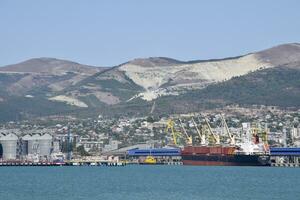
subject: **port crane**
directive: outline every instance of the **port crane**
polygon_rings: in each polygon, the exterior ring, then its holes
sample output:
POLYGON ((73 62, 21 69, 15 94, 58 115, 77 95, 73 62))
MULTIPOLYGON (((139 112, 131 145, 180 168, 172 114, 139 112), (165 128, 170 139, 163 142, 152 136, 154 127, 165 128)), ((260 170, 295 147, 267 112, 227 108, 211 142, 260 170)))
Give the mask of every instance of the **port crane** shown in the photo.
POLYGON ((209 132, 213 137, 216 145, 220 145, 220 139, 219 135, 218 135, 213 132, 211 127, 206 117, 204 117, 206 123, 208 128, 209 132))
POLYGON ((233 134, 231 134, 227 124, 224 116, 221 114, 221 118, 223 126, 226 132, 227 133, 230 140, 230 145, 234 146, 236 144, 235 137, 233 134))
POLYGON ((268 136, 269 130, 267 125, 266 123, 264 128, 261 128, 260 124, 257 123, 253 125, 252 126, 251 128, 252 136, 257 139, 255 139, 255 142, 259 142, 259 137, 265 145, 268 145, 268 136))
POLYGON ((268 134, 270 131, 267 124, 265 124, 265 127, 263 131, 262 132, 262 139, 265 144, 268 145, 268 134))
POLYGON ((167 123, 166 131, 167 133, 170 129, 172 134, 174 145, 178 146, 178 137, 180 137, 180 133, 176 132, 174 127, 175 125, 174 121, 171 119, 169 119, 167 123))
POLYGON ((181 120, 180 118, 179 120, 181 127, 182 128, 186 138, 186 142, 188 145, 192 145, 193 139, 192 141, 192 136, 189 136, 187 133, 186 129, 185 129, 181 120))
POLYGON ((206 145, 206 137, 204 133, 200 133, 202 132, 198 129, 198 126, 193 117, 192 116, 192 121, 194 125, 199 136, 201 145, 206 145))

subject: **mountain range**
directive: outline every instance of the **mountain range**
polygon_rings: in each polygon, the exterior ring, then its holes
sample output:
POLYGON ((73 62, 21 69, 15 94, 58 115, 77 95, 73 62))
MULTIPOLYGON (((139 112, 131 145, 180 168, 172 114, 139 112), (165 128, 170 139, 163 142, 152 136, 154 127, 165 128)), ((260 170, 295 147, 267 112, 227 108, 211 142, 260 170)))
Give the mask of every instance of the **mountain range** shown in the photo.
POLYGON ((300 43, 291 43, 277 46, 265 50, 231 58, 205 60, 181 61, 164 57, 139 58, 113 67, 99 67, 85 65, 70 61, 51 58, 35 58, 16 64, 0 67, 0 121, 28 119, 42 116, 61 115, 91 116, 101 114, 110 116, 159 114, 180 113, 210 108, 215 108, 233 104, 250 105, 254 104, 287 107, 300 107, 300 43))

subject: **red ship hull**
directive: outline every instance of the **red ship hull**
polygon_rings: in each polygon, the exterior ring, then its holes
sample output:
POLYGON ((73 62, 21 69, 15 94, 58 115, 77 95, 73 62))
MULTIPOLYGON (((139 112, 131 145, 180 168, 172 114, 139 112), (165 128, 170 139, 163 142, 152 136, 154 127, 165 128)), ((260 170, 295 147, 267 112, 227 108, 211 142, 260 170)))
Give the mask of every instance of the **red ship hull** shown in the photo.
POLYGON ((186 165, 203 166, 270 166, 267 164, 262 164, 258 162, 250 163, 232 162, 228 162, 212 161, 199 161, 183 160, 183 164, 186 165))
POLYGON ((190 146, 184 148, 181 153, 182 159, 184 165, 190 165, 213 166, 269 166, 269 156, 265 155, 247 155, 235 154, 236 147, 220 147, 222 146, 214 147, 198 147, 190 146))
POLYGON ((208 166, 235 166, 235 163, 222 162, 218 161, 199 161, 187 160, 183 160, 183 164, 186 165, 193 165, 208 166))

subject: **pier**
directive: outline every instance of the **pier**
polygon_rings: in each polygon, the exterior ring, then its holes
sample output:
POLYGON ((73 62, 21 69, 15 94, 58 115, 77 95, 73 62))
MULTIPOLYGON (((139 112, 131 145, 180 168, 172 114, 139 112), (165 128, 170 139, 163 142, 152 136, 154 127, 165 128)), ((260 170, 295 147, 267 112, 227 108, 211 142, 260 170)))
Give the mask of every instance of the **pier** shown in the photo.
POLYGON ((271 164, 271 166, 282 167, 300 167, 300 148, 289 147, 279 148, 281 147, 278 147, 274 148, 270 148, 271 164))
POLYGON ((87 161, 81 160, 83 161, 75 161, 57 162, 26 162, 14 161, 0 162, 0 167, 19 166, 29 167, 36 166, 43 167, 50 166, 54 167, 61 166, 102 166, 115 167, 124 166, 128 164, 125 162, 119 162, 101 161, 96 161, 98 162, 91 161, 87 161))

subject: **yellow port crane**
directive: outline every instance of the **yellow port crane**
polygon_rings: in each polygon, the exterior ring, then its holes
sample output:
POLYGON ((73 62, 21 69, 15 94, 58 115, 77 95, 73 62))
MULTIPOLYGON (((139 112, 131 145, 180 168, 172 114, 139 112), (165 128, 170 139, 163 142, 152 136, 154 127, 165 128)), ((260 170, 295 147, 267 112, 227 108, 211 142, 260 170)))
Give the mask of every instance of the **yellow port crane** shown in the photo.
POLYGON ((178 141, 177 141, 179 136, 181 135, 180 133, 176 132, 174 127, 175 125, 174 121, 171 119, 169 119, 167 123, 166 131, 167 133, 170 129, 172 134, 174 145, 178 146, 178 141))
POLYGON ((221 114, 221 118, 223 126, 225 129, 225 130, 227 133, 230 140, 230 145, 234 146, 236 144, 235 137, 233 134, 231 134, 227 124, 224 116, 221 114))
POLYGON ((206 123, 208 128, 209 132, 213 137, 216 145, 220 145, 220 139, 219 135, 218 135, 213 132, 211 127, 206 117, 204 117, 206 123))
POLYGON ((201 145, 206 145, 206 137, 205 133, 201 133, 201 132, 198 128, 198 126, 193 117, 192 116, 192 121, 194 125, 199 136, 201 145))
POLYGON ((185 133, 186 142, 188 145, 192 145, 193 142, 192 138, 193 137, 188 135, 186 130, 185 127, 184 127, 182 122, 180 118, 179 120, 180 124, 182 129, 183 129, 184 135, 185 133))

